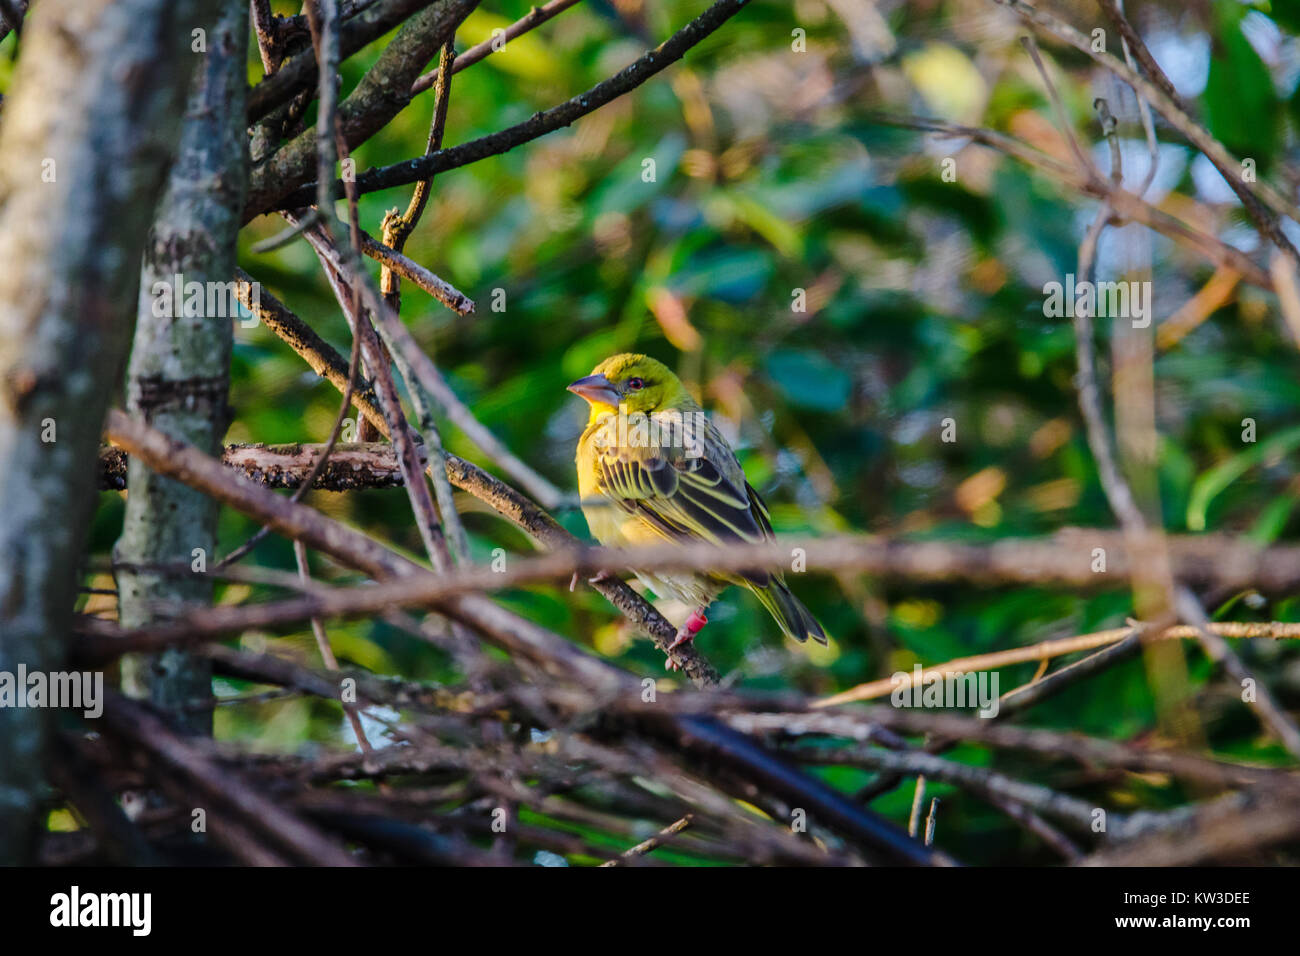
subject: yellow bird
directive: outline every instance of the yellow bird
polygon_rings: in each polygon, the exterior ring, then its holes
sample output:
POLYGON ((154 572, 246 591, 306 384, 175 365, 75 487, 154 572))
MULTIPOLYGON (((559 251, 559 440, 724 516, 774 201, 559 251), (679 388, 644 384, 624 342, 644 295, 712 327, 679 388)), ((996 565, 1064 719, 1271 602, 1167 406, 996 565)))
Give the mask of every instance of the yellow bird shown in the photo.
MULTIPOLYGON (((644 355, 626 353, 610 357, 567 388, 589 403, 589 421, 578 443, 576 461, 583 512, 594 536, 606 546, 634 546, 667 541, 710 542, 760 542, 774 538, 767 507, 747 481, 735 454, 674 373, 662 363, 644 355)), ((802 643, 809 637, 825 645, 827 635, 808 609, 791 592, 778 568, 737 573, 675 572, 633 573, 659 596, 674 598, 695 608, 679 628, 672 647, 691 641, 707 622, 705 612, 718 593, 731 584, 743 585, 754 593, 787 635, 802 643)), ((670 655, 666 667, 677 667, 670 655)))

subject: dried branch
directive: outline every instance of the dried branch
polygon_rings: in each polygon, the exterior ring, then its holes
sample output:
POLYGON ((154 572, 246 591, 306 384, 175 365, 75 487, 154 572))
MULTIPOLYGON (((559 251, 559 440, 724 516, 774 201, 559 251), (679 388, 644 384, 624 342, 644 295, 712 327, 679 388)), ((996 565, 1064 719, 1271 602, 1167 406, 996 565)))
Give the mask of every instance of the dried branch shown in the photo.
MULTIPOLYGON (((286 103, 296 94, 309 89, 317 82, 318 73, 315 52, 309 49, 292 57, 250 91, 247 112, 247 124, 251 126, 268 115, 277 107, 286 103)), ((380 0, 344 23, 340 33, 340 56, 345 59, 438 0, 380 0)))
POLYGON ((493 434, 477 420, 455 393, 432 360, 419 346, 409 331, 390 310, 380 307, 377 311, 378 320, 395 356, 400 356, 409 367, 414 379, 450 421, 454 424, 490 458, 545 507, 552 508, 564 501, 566 497, 548 481, 522 462, 493 434))
MULTIPOLYGON (((337 672, 339 667, 323 623, 319 617, 311 617, 310 624, 323 662, 327 670, 337 672)), ((362 753, 369 753, 373 749, 365 733, 357 707, 353 704, 344 702, 343 707, 362 753)), ((295 560, 300 578, 304 584, 310 584, 307 552, 301 541, 294 541, 295 560)))
MULTIPOLYGON (((1058 820, 1081 833, 1091 833, 1095 804, 1036 784, 1020 781, 989 769, 951 761, 919 750, 894 751, 868 747, 787 749, 786 754, 804 763, 823 765, 855 766, 909 775, 922 774, 927 778, 957 785, 986 800, 1008 799, 1019 805, 1058 820)), ((1118 814, 1110 814, 1108 822, 1112 832, 1122 834, 1128 821, 1118 814)))
MULTIPOLYGON (((211 458, 115 410, 108 415, 107 434, 115 442, 163 474, 194 487, 255 518, 291 539, 300 540, 343 564, 381 580, 424 577, 432 583, 437 577, 367 536, 328 519, 304 505, 288 501, 263 488, 240 479, 211 458)), ((483 635, 545 668, 586 677, 595 688, 617 686, 622 680, 620 673, 582 654, 574 645, 478 597, 462 596, 439 603, 439 610, 474 627, 483 635)))
MULTIPOLYGON (((1242 164, 1190 116, 1171 94, 1172 88, 1136 33, 1130 28, 1124 35, 1141 65, 1151 75, 1160 77, 1168 91, 1159 83, 1147 80, 1111 54, 1095 50, 1089 38, 1051 14, 1040 10, 1023 0, 993 0, 998 4, 1008 7, 1024 22, 1044 34, 1073 47, 1124 81, 1146 100, 1184 137, 1206 155, 1237 194, 1254 218, 1261 212, 1260 201, 1278 214, 1300 221, 1300 207, 1263 180, 1256 182, 1254 192, 1241 176, 1242 164)), ((1297 253, 1269 216, 1255 219, 1259 228, 1294 259, 1297 253)), ((1115 23, 1125 22, 1120 14, 1115 23)))
MULTIPOLYGON (((720 767, 750 785, 799 807, 874 856, 913 864, 934 865, 950 862, 946 856, 916 844, 892 824, 858 806, 836 790, 791 767, 753 741, 710 718, 669 713, 666 709, 642 704, 640 681, 589 655, 562 638, 482 598, 462 595, 439 602, 438 611, 473 628, 484 638, 520 660, 531 662, 556 678, 578 682, 591 697, 621 710, 623 720, 633 720, 638 731, 692 764, 720 767)), ((437 578, 368 537, 328 519, 301 504, 289 502, 263 488, 242 481, 215 460, 115 411, 109 414, 107 430, 113 440, 157 470, 197 488, 348 565, 384 581, 399 578, 437 578)), ((614 718, 605 732, 617 728, 620 718, 614 718)))
POLYGON ((429 559, 435 569, 442 571, 450 567, 450 559, 440 521, 427 485, 423 478, 423 469, 415 436, 406 419, 391 372, 388 358, 359 299, 367 299, 367 277, 355 271, 345 276, 334 267, 343 260, 320 225, 306 231, 306 236, 319 256, 338 299, 362 345, 362 352, 376 382, 376 391, 401 472, 416 524, 429 559))
POLYGON ((689 813, 663 829, 656 835, 623 852, 619 857, 602 863, 601 867, 614 867, 622 865, 627 865, 662 845, 672 837, 686 829, 691 825, 693 818, 689 813))
MULTIPOLYGON (((1098 0, 1099 6, 1119 31, 1129 72, 1136 75, 1129 53, 1136 57, 1146 75, 1167 99, 1168 103, 1182 114, 1184 124, 1191 124, 1202 141, 1188 137, 1205 154, 1240 200, 1259 230, 1294 264, 1300 264, 1300 254, 1281 229, 1279 224, 1250 189, 1240 175, 1241 164, 1232 158, 1222 146, 1191 120, 1175 89, 1137 32, 1128 21, 1116 0, 1098 0), (1217 148, 1206 149, 1205 141, 1217 148)), ((1296 218, 1296 207, 1282 196, 1283 204, 1273 206, 1281 213, 1296 218)), ((1141 106, 1145 107, 1148 100, 1140 89, 1134 85, 1141 106)), ((1166 118, 1186 136, 1186 130, 1166 114, 1166 118)), ((1155 168, 1153 164, 1142 192, 1149 183, 1155 168)), ((1261 190, 1273 191, 1266 183, 1259 183, 1261 190)))
MULTIPOLYGON (((740 570, 762 563, 780 549, 752 546, 721 548, 708 544, 685 547, 658 546, 633 549, 588 548, 552 552, 542 556, 516 560, 503 570, 469 566, 435 578, 419 578, 363 587, 319 589, 301 597, 255 605, 214 607, 190 613, 185 620, 126 630, 105 623, 96 626, 99 633, 112 634, 113 640, 106 648, 117 653, 155 649, 180 640, 199 640, 255 628, 272 628, 294 624, 315 616, 328 618, 366 616, 397 607, 436 607, 447 598, 539 582, 567 580, 573 573, 590 577, 601 571, 618 572, 632 566, 644 571, 697 569, 740 570)), ((1133 633, 1133 628, 1121 628, 954 660, 922 671, 922 680, 938 675, 996 668, 1020 663, 1040 661, 1118 643, 1133 633)), ((1259 623, 1219 623, 1210 626, 1214 635, 1241 639, 1300 639, 1300 624, 1281 622, 1259 623)), ((901 685, 892 678, 866 683, 820 702, 819 707, 885 696, 901 685)), ((1149 639, 1183 639, 1199 637, 1198 628, 1183 626, 1154 631, 1149 639)), ((837 558, 851 556, 853 539, 824 541, 837 558)), ((827 562, 827 570, 845 570, 838 562, 827 562)), ((916 679, 910 674, 900 684, 910 688, 916 679)))
POLYGON ((270 0, 250 0, 250 14, 265 75, 269 76, 278 70, 282 58, 280 32, 278 22, 270 7, 270 0))
MULTIPOLYGON (((200 61, 185 109, 176 159, 154 219, 144 259, 126 387, 127 408, 163 430, 210 452, 217 450, 231 420, 227 396, 233 323, 187 314, 175 277, 210 288, 222 287, 235 266, 237 237, 248 165, 247 142, 241 116, 246 89, 247 5, 229 2, 212 31, 210 53, 200 61)), ((193 560, 195 548, 206 558, 216 555, 218 506, 208 498, 135 465, 115 556, 127 565, 193 560)), ((134 668, 127 682, 175 717, 186 731, 212 734, 211 674, 206 662, 183 654, 166 652, 134 668)), ((199 578, 183 579, 122 570, 116 573, 119 620, 128 627, 153 620, 153 605, 204 607, 212 602, 212 581, 199 578)))
MULTIPOLYGON (((950 674, 988 670, 1029 662, 1045 662, 1061 656, 1097 648, 1111 647, 1139 635, 1139 628, 1125 627, 1072 637, 1044 641, 1033 645, 956 659, 921 670, 921 682, 950 674)), ((817 706, 830 707, 845 703, 879 698, 912 687, 919 681, 913 671, 897 679, 893 677, 865 683, 820 700, 817 706)), ((1243 623, 1228 622, 1209 625, 1212 633, 1224 637, 1244 639, 1300 639, 1300 625, 1287 622, 1243 623)), ((1144 640, 1170 640, 1197 639, 1201 634, 1196 627, 1181 625, 1151 630, 1144 640)))
POLYGON ((1256 786, 1280 793, 1300 791, 1300 777, 1293 771, 1228 762, 1185 753, 1126 744, 1078 734, 1009 725, 1005 722, 930 711, 880 706, 841 712, 812 711, 804 713, 728 713, 728 724, 745 733, 796 736, 814 734, 847 739, 865 744, 876 742, 880 730, 952 740, 969 740, 991 747, 1025 751, 1054 759, 1070 759, 1087 766, 1109 767, 1138 773, 1167 774, 1180 779, 1226 789, 1256 786))
MULTIPOLYGON (((337 115, 346 147, 352 150, 386 125, 409 101, 411 84, 424 66, 477 4, 478 0, 440 0, 406 22, 356 87, 338 107, 337 115)), ((317 148, 317 134, 309 129, 254 167, 250 180, 245 222, 276 207, 283 196, 311 180, 317 148)), ((321 187, 313 187, 305 200, 283 204, 285 209, 293 209, 312 205, 321 187)), ((289 69, 288 64, 265 82, 272 83, 285 76, 289 69)))
POLYGON ((318 73, 318 110, 315 130, 316 164, 318 185, 315 207, 323 217, 333 211, 335 194, 333 180, 340 151, 337 146, 338 128, 337 100, 339 88, 338 64, 339 56, 338 12, 336 0, 310 0, 304 7, 311 32, 318 73))
MULTIPOLYGON (((985 586, 1021 584, 1095 590, 1126 586, 1133 560, 1126 552, 1122 534, 1111 529, 1068 528, 1046 538, 1009 538, 987 544, 941 541, 915 541, 876 535, 841 535, 817 538, 783 535, 776 543, 647 547, 630 553, 618 549, 576 548, 578 542, 536 504, 467 461, 448 454, 447 473, 453 485, 474 495, 548 548, 573 552, 547 563, 526 564, 497 574, 507 583, 548 579, 560 572, 585 574, 625 567, 628 560, 651 569, 692 569, 741 570, 752 562, 788 564, 795 549, 803 549, 807 569, 857 572, 890 581, 957 582, 985 586), (1096 549, 1105 553, 1106 570, 1094 570, 1096 549)), ((1300 586, 1300 545, 1261 546, 1248 539, 1219 534, 1168 536, 1172 558, 1178 579, 1198 587, 1232 589, 1252 588, 1266 594, 1284 594, 1300 586)), ((228 466, 243 469, 248 479, 274 487, 296 487, 320 445, 231 445, 223 454, 228 466)), ((380 445, 342 445, 343 464, 318 481, 318 486, 335 490, 392 486, 398 478, 394 457, 380 445)), ((124 488, 124 455, 107 448, 100 462, 100 488, 124 488)))
MULTIPOLYGON (((214 819, 210 831, 216 838, 225 841, 235 853, 239 853, 248 846, 238 834, 254 829, 266 840, 305 863, 326 866, 353 866, 357 863, 346 850, 307 823, 257 792, 237 777, 208 759, 189 741, 173 733, 156 717, 140 706, 110 691, 105 702, 103 720, 109 731, 171 773, 179 775, 189 786, 181 792, 191 801, 198 794, 205 801, 201 808, 212 811, 214 819), (224 813, 232 813, 241 826, 237 833, 229 833, 222 824, 224 813)), ((245 859, 257 866, 266 862, 259 853, 245 859)))
MULTIPOLYGON (((704 39, 745 6, 748 0, 716 0, 711 6, 654 50, 648 52, 619 73, 560 105, 536 114, 528 120, 507 129, 419 158, 369 171, 356 179, 361 194, 407 184, 505 152, 548 133, 572 124, 576 120, 635 88, 681 58, 691 48, 704 39)), ((305 204, 303 196, 310 194, 308 186, 287 194, 274 195, 269 189, 250 204, 249 217, 275 206, 290 207, 305 204)))
POLYGON ((1268 273, 1246 255, 1213 235, 1198 230, 1103 177, 1084 175, 1076 165, 1064 163, 1020 141, 993 130, 967 126, 924 117, 876 113, 871 115, 872 121, 884 125, 968 139, 1003 153, 1050 176, 1068 188, 1109 203, 1114 214, 1126 220, 1137 222, 1196 252, 1218 267, 1231 269, 1257 287, 1272 290, 1274 284, 1268 273))
MULTIPOLYGON (((221 5, 213 0, 41 0, 26 20, 23 47, 0 126, 0 263, 0 445, 4 459, 0 487, 0 672, 56 668, 76 594, 76 569, 90 525, 93 468, 103 412, 117 387, 130 339, 130 323, 120 320, 135 308, 141 258, 153 209, 166 181, 194 59, 189 50, 190 29, 212 29, 221 5), (57 181, 42 181, 41 172, 52 156, 58 159, 57 181)), ((50 722, 40 709, 4 707, 0 709, 0 764, 5 770, 0 827, 0 866, 32 858, 50 722)))
MULTIPOLYGON (((382 232, 384 244, 400 254, 426 208, 433 180, 430 176, 417 182, 405 213, 393 208, 385 215, 382 232)), ((439 77, 435 94, 435 103, 425 151, 426 155, 442 148, 450 94, 451 63, 454 59, 454 34, 440 50, 439 77)), ((387 267, 381 274, 381 290, 394 314, 400 312, 399 284, 387 267)))
POLYGON ((1262 847, 1290 842, 1300 835, 1300 814, 1295 813, 1295 798, 1253 794, 1248 792, 1215 802, 1184 815, 1175 825, 1167 826, 1152 834, 1112 848, 1104 849, 1078 862, 1081 866, 1185 866, 1212 861, 1231 861, 1236 856, 1262 847))
POLYGON ((1200 603, 1190 591, 1183 587, 1178 590, 1175 600, 1178 613, 1185 620, 1189 621, 1208 657, 1221 667, 1236 685, 1243 699, 1249 701, 1264 725, 1272 731, 1286 749, 1296 757, 1300 757, 1300 728, 1275 699, 1268 686, 1250 672, 1208 619, 1200 603))
POLYGON ((475 303, 470 298, 430 270, 363 232, 361 249, 365 255, 379 262, 386 269, 412 282, 454 312, 462 316, 473 314, 476 308, 475 303))
MULTIPOLYGON (((551 0, 541 6, 533 6, 528 13, 497 34, 456 56, 449 71, 452 75, 483 60, 492 53, 502 49, 512 40, 538 26, 580 2, 580 0, 551 0)), ((413 83, 411 92, 414 96, 436 86, 445 69, 441 63, 439 68, 422 75, 413 83)))

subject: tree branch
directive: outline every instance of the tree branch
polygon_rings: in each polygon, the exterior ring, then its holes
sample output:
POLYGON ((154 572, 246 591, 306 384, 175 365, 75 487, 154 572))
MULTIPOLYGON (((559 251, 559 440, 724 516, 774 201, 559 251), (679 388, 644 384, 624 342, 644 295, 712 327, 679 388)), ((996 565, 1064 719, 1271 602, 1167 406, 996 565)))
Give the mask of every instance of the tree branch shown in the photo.
MULTIPOLYGON (((71 619, 78 566, 93 508, 93 468, 103 413, 118 380, 129 342, 146 233, 174 148, 187 85, 195 60, 189 49, 191 29, 213 27, 220 4, 213 0, 42 0, 27 19, 21 57, 0 126, 0 356, 0 574, 0 671, 49 670, 61 657, 58 644, 71 619)), ((28 860, 33 852, 47 737, 48 710, 0 707, 0 865, 28 860)))
MULTIPOLYGON (((367 193, 407 184, 508 151, 522 144, 566 126, 638 86, 681 58, 692 47, 708 36, 746 5, 749 0, 717 0, 709 8, 654 50, 649 51, 621 72, 562 104, 536 114, 527 121, 458 146, 440 150, 429 155, 369 171, 356 179, 359 192, 367 193)), ((292 207, 310 201, 310 187, 304 187, 288 194, 272 195, 270 190, 249 205, 249 218, 274 206, 292 207)))

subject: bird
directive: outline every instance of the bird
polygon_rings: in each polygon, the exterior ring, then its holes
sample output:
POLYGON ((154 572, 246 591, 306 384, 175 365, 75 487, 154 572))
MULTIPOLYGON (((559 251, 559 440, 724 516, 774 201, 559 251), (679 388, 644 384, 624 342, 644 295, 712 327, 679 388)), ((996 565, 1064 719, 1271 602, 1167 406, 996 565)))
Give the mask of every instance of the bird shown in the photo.
MULTIPOLYGON (((768 509, 745 475, 733 450, 680 380, 664 363, 643 354, 621 353, 603 360, 590 374, 566 386, 589 404, 589 418, 577 444, 576 461, 581 507, 593 536, 606 546, 629 547, 665 542, 752 543, 775 540, 768 509)), ((791 592, 779 567, 738 572, 643 572, 631 569, 656 596, 672 598, 693 608, 671 642, 666 668, 678 669, 670 651, 693 640, 706 623, 708 606, 729 585, 741 585, 752 591, 786 635, 802 643, 809 638, 826 645, 828 636, 814 616, 791 592)))

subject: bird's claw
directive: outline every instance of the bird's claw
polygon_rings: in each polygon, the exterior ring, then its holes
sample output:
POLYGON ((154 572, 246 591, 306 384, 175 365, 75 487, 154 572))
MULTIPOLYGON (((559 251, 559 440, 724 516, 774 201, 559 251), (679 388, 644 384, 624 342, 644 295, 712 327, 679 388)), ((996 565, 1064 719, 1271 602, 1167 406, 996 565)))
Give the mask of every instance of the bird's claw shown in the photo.
POLYGON ((684 644, 692 643, 695 633, 684 626, 679 629, 675 638, 666 650, 667 656, 665 663, 665 668, 670 671, 676 671, 680 669, 681 665, 673 655, 673 651, 684 644))
MULTIPOLYGON (((596 585, 612 579, 614 576, 609 570, 601 570, 587 580, 590 585, 596 585)), ((575 570, 572 575, 569 585, 569 591, 573 592, 576 588, 580 576, 579 572, 575 570)))
POLYGON ((692 642, 697 634, 708 622, 701 609, 691 613, 687 620, 678 630, 674 639, 666 650, 668 656, 665 663, 665 668, 670 671, 680 670, 681 664, 673 657, 672 652, 679 647, 692 642))

